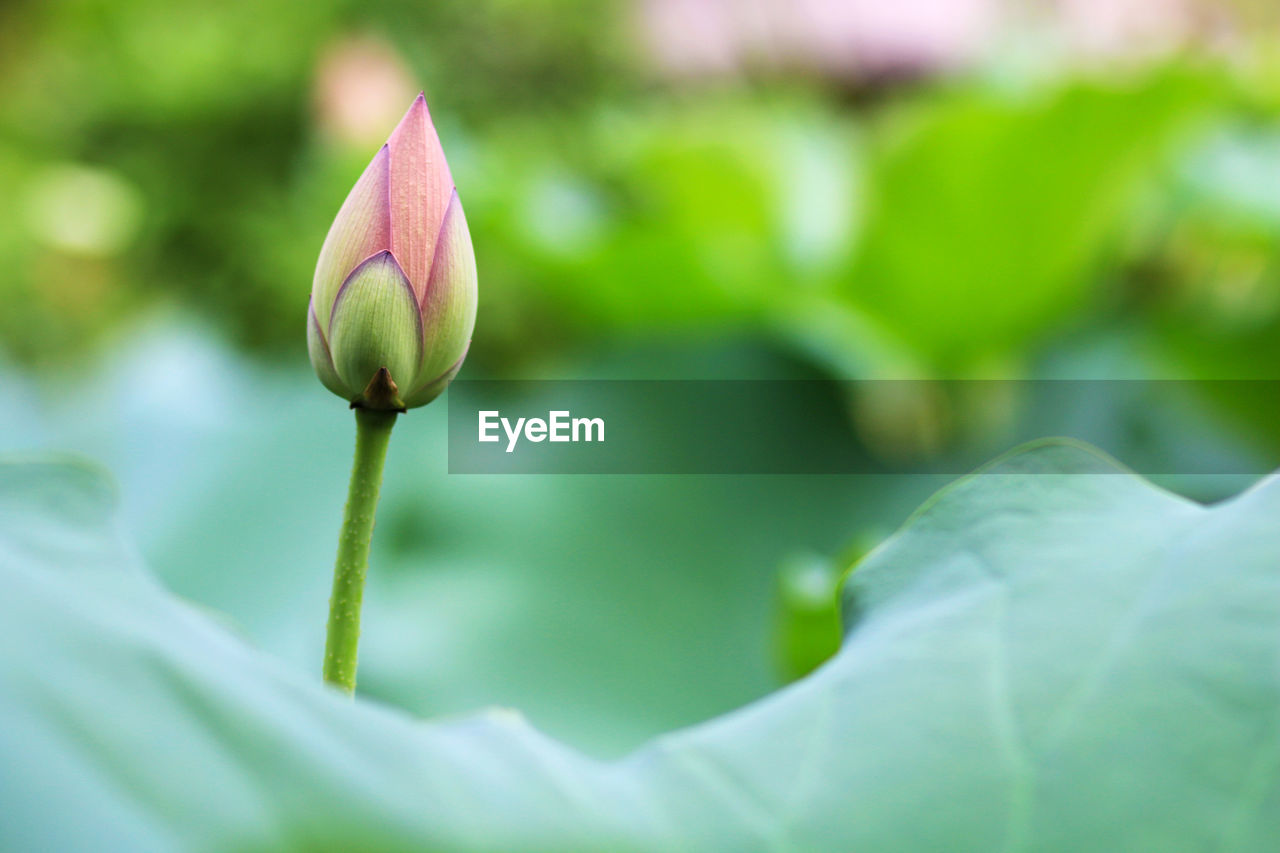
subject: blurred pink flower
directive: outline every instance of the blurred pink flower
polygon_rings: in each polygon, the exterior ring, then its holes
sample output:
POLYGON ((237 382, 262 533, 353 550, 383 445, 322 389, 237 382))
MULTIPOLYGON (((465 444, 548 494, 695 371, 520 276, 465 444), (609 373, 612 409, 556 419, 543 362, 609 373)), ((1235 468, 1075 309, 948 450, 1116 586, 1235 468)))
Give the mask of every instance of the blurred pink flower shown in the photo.
POLYGON ((1028 38, 1065 62, 1101 57, 1146 59, 1168 53, 1193 41, 1212 42, 1229 30, 1236 8, 1213 0, 636 0, 648 49, 661 71, 680 76, 731 74, 758 67, 816 72, 846 80, 897 74, 910 76, 948 72, 971 67, 1028 38))
POLYGON ((732 72, 755 64, 810 69, 839 76, 938 70, 965 65, 983 50, 998 21, 996 0, 743 0, 642 0, 641 14, 651 50, 661 69, 681 75, 732 72))
POLYGON ((328 135, 354 148, 364 148, 381 140, 386 127, 398 120, 405 102, 412 98, 416 90, 412 76, 392 46, 382 40, 369 36, 347 37, 331 45, 321 54, 316 71, 315 98, 318 125, 328 135))
POLYGON ((1142 55, 1165 52, 1185 41, 1193 32, 1195 22, 1191 0, 1057 0, 1058 21, 1070 47, 1085 55, 1142 55))

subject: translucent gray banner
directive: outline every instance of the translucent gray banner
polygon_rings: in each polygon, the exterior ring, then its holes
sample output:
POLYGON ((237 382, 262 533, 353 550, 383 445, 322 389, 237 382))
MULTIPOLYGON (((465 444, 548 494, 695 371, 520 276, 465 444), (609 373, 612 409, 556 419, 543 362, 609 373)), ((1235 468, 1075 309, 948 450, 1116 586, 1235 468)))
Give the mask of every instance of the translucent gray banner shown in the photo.
POLYGON ((523 381, 458 380, 450 387, 448 461, 451 474, 963 474, 1024 441, 1051 436, 1071 437, 1094 445, 1141 474, 1259 475, 1280 467, 1280 381, 982 380, 933 381, 721 380, 673 381, 605 380, 523 381))

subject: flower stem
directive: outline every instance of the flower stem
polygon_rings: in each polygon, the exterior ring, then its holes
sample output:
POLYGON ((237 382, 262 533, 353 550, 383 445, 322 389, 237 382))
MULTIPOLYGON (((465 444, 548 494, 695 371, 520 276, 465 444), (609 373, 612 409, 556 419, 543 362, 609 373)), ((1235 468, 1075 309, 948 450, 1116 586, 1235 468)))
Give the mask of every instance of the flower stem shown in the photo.
POLYGON ((356 446, 347 502, 340 536, 330 603, 323 674, 325 681, 338 686, 348 693, 354 693, 362 600, 370 546, 388 442, 396 416, 396 412, 356 409, 356 446))

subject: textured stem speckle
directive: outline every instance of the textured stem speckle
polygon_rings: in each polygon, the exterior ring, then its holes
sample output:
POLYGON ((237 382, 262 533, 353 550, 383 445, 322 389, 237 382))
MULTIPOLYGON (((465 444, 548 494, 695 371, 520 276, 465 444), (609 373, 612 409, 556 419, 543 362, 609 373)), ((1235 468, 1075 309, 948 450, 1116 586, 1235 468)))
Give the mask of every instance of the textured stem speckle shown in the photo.
POLYGON ((355 413, 357 426, 355 456, 339 543, 330 603, 324 664, 324 679, 350 693, 354 693, 362 601, 371 539, 389 438, 396 418, 396 412, 357 409, 355 413))

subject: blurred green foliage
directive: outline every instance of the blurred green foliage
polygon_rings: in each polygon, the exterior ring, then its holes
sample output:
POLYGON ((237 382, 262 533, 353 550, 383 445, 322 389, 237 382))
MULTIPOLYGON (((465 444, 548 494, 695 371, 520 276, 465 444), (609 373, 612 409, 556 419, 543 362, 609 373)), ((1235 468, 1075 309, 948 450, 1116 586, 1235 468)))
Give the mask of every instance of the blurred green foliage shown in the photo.
POLYGON ((0 178, 12 202, 0 212, 0 333, 7 356, 35 364, 79 358, 156 306, 203 314, 252 349, 297 361, 302 351, 297 326, 317 246, 345 192, 390 125, 373 113, 354 136, 340 112, 425 86, 473 227, 483 283, 473 369, 507 374, 573 345, 617 336, 752 329, 814 354, 835 373, 1018 374, 1066 331, 1123 322, 1165 349, 1210 346, 1221 364, 1255 364, 1280 319, 1274 252, 1280 212, 1259 189, 1277 170, 1275 46, 1259 33, 1232 65, 1194 50, 1146 64, 1011 73, 997 62, 927 84, 863 83, 781 74, 689 84, 657 76, 634 34, 636 7, 620 0, 254 3, 56 1, 10 3, 0 11, 0 178), (372 45, 373 60, 343 64, 338 58, 353 41, 372 45), (66 189, 67 170, 81 170, 91 180, 66 189))
POLYGON ((978 91, 933 101, 873 162, 876 209, 841 290, 846 300, 876 317, 932 368, 965 371, 970 367, 1019 359, 1086 305, 1101 261, 1122 235, 1138 181, 1151 175, 1188 119, 1202 117, 1214 91, 1203 74, 1173 72, 1121 85, 1085 82, 1016 99, 978 91))
POLYGON ((841 575, 822 557, 807 554, 794 556, 781 567, 778 579, 779 608, 774 646, 776 650, 776 666, 781 677, 789 681, 805 676, 831 657, 839 648, 842 634, 839 612, 839 602, 841 575))
MULTIPOLYGON (((316 65, 350 34, 377 34, 402 61, 413 63, 412 88, 426 86, 451 152, 463 164, 472 134, 495 134, 518 146, 502 129, 525 116, 544 116, 571 134, 571 117, 613 87, 615 54, 600 25, 613 7, 594 1, 544 3, 298 3, 279 1, 210 3, 62 1, 10 3, 0 9, 0 177, 13 204, 5 205, 0 236, 0 295, 9 306, 0 322, 6 352, 24 361, 42 362, 80 356, 122 319, 152 305, 174 303, 217 318, 234 337, 254 347, 297 353, 296 318, 319 244, 337 206, 375 148, 325 137, 317 121, 316 65), (46 172, 68 163, 91 168, 124 185, 138 207, 124 240, 70 247, 29 213, 46 189, 46 172)), ((97 220, 119 215, 91 196, 63 214, 97 220)))
MULTIPOLYGON (((343 197, 418 88, 425 89, 468 215, 480 268, 480 316, 465 375, 786 376, 1273 376, 1280 361, 1280 42, 1246 27, 1228 52, 1195 45, 1157 57, 1097 63, 1027 62, 1016 43, 959 72, 857 78, 756 66, 710 80, 662 74, 635 34, 638 3, 625 0, 315 0, 126 0, 13 0, 0 6, 0 361, 0 447, 70 446, 108 461, 124 482, 125 504, 151 563, 174 590, 230 614, 257 643, 302 668, 318 658, 327 574, 347 463, 348 416, 306 373, 303 319, 316 252, 343 197), (192 327, 211 326, 250 359, 204 349, 192 327), (144 344, 157 315, 183 343, 144 344), (233 538, 244 498, 262 525, 233 538)), ((781 562, 806 548, 830 555, 869 528, 891 527, 937 483, 922 480, 584 481, 444 478, 438 411, 407 417, 391 451, 413 459, 391 473, 373 562, 363 687, 422 713, 455 712, 492 702, 518 705, 549 731, 607 752, 737 705, 775 686, 768 644, 781 562)), ((887 436, 917 450, 941 443, 938 400, 872 400, 855 436, 870 443, 887 436)), ((1222 439, 1276 443, 1274 402, 1234 396, 1221 389, 1222 439)))

